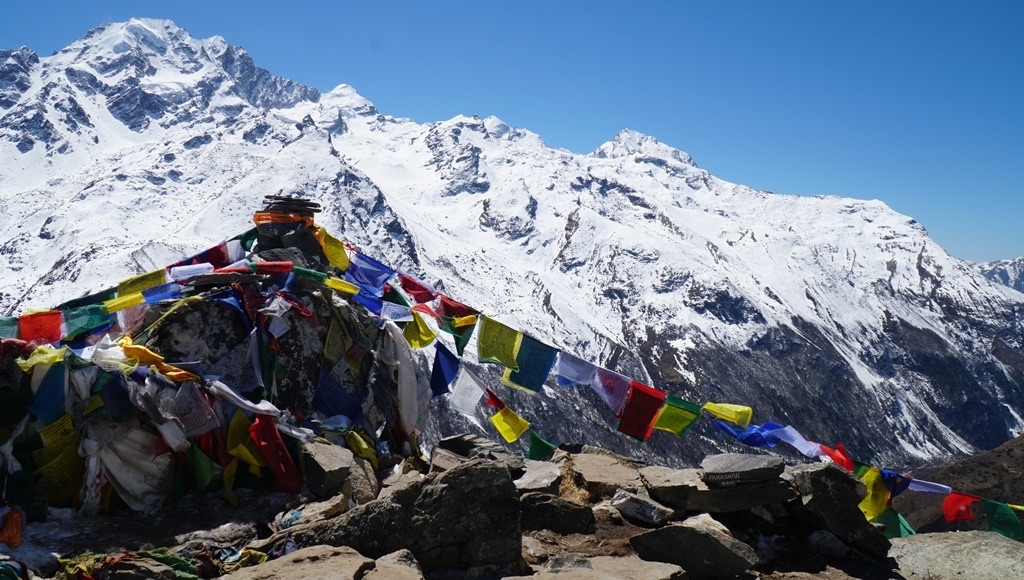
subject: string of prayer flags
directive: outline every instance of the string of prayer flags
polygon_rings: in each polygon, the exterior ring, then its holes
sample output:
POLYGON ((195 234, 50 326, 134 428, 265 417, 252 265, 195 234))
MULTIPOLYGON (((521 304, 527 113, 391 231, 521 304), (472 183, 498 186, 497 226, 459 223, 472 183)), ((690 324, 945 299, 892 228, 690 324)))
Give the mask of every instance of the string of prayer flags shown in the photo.
POLYGON ((423 348, 427 346, 436 339, 436 334, 426 323, 417 311, 412 310, 411 315, 412 319, 411 323, 407 324, 403 330, 403 334, 412 348, 423 348))
POLYGON ((568 387, 585 384, 592 384, 597 368, 594 364, 577 357, 564 351, 559 351, 557 361, 555 366, 556 380, 559 387, 568 387))
POLYGON ((642 441, 649 439, 653 431, 655 422, 664 404, 666 393, 633 380, 630 385, 621 419, 618 426, 618 431, 631 436, 642 441))
POLYGON ((952 493, 953 489, 949 486, 937 483, 922 480, 914 478, 909 482, 908 490, 946 495, 952 493))
POLYGON ((485 392, 485 388, 477 377, 467 368, 463 366, 456 379, 449 401, 452 408, 471 419, 475 419, 475 412, 481 398, 485 392))
POLYGON ((477 343, 479 362, 483 362, 499 364, 517 371, 516 355, 519 349, 520 343, 524 334, 485 315, 480 315, 479 320, 479 333, 477 343))
POLYGON ((762 425, 751 425, 742 429, 726 421, 716 419, 713 423, 717 428, 731 435, 738 440, 746 445, 761 448, 773 448, 781 441, 771 433, 784 427, 780 424, 772 422, 767 422, 762 425))
POLYGON ((118 297, 104 302, 103 305, 110 314, 113 314, 122 310, 145 303, 145 298, 142 292, 118 297))
POLYGON ((704 404, 703 409, 718 418, 743 427, 747 427, 751 422, 753 415, 752 407, 734 404, 709 402, 704 404))
POLYGON ((379 316, 383 307, 383 301, 380 297, 376 296, 369 290, 365 288, 360 288, 359 292, 352 296, 351 299, 355 302, 363 306, 369 311, 375 315, 379 316))
POLYGON ((682 437, 696 421, 700 417, 701 406, 670 395, 666 395, 664 405, 655 421, 654 428, 674 433, 677 437, 682 437))
POLYGON ((445 393, 449 392, 449 385, 455 380, 460 364, 458 357, 449 351, 440 341, 435 344, 436 351, 430 381, 430 386, 433 398, 445 393))
POLYGON ((616 418, 620 418, 628 395, 631 379, 625 376, 610 370, 598 367, 595 374, 595 379, 591 386, 592 388, 610 408, 616 418))
POLYGON ((391 277, 396 274, 396 271, 372 258, 358 252, 350 258, 349 265, 345 272, 345 279, 365 289, 376 297, 383 296, 384 286, 391 277))
POLYGON ((65 311, 63 314, 65 326, 65 336, 72 337, 111 324, 111 318, 109 313, 103 305, 89 305, 65 311))
POLYGON ((156 270, 126 279, 118 283, 117 292, 117 296, 125 296, 142 292, 145 290, 164 284, 167 280, 167 271, 162 268, 156 270))
POLYGON ((997 502, 992 500, 982 499, 981 501, 988 524, 989 531, 996 532, 1014 540, 1021 540, 1024 535, 1024 529, 1020 520, 1012 510, 1008 504, 997 502))
POLYGON ((902 515, 889 506, 881 515, 872 521, 884 524, 886 537, 890 539, 907 537, 916 533, 912 527, 902 515))
POLYGON ((849 457, 843 444, 839 443, 834 450, 824 445, 820 445, 821 451, 835 463, 850 472, 854 472, 855 468, 853 460, 849 457))
POLYGON ((547 441, 538 435, 534 430, 529 430, 530 439, 527 459, 538 461, 546 461, 550 460, 558 446, 547 441))
POLYGON ((19 319, 14 317, 0 317, 0 338, 17 338, 18 334, 18 325, 19 319))
POLYGON ((324 284, 328 287, 339 292, 349 295, 356 295, 359 291, 359 286, 348 281, 331 276, 330 275, 324 284))
POLYGON ((788 444, 805 456, 811 458, 820 457, 823 453, 819 444, 809 441, 792 426, 786 426, 770 432, 770 436, 778 439, 788 444))
POLYGON ((960 521, 970 521, 974 519, 974 515, 970 504, 981 499, 980 497, 955 491, 953 491, 944 498, 943 503, 943 514, 947 523, 952 523, 960 521))
POLYGON ((63 338, 62 331, 62 312, 55 310, 30 313, 22 315, 18 320, 20 331, 20 339, 26 342, 30 342, 51 344, 59 342, 63 338))
POLYGON ((509 386, 535 394, 541 390, 552 368, 558 351, 554 348, 529 336, 523 334, 516 356, 517 371, 507 367, 502 376, 502 382, 509 386))
POLYGON ((406 273, 399 273, 400 286, 411 296, 416 303, 424 303, 432 301, 437 297, 437 293, 434 287, 406 273))
POLYGON ((436 313, 441 320, 441 330, 452 334, 455 338, 457 354, 461 357, 475 327, 478 311, 441 294, 436 313))
POLYGON ((105 301, 116 297, 116 287, 112 287, 96 293, 82 296, 65 302, 59 305, 57 309, 62 311, 87 305, 100 304, 105 301))
POLYGON ((868 521, 872 521, 883 514, 889 505, 891 497, 890 493, 885 483, 881 470, 875 466, 871 466, 856 475, 864 482, 867 491, 865 496, 858 506, 865 516, 868 521))
POLYGON ((142 291, 146 304, 154 304, 163 300, 180 298, 182 294, 181 286, 175 282, 168 282, 168 283, 150 288, 142 291))

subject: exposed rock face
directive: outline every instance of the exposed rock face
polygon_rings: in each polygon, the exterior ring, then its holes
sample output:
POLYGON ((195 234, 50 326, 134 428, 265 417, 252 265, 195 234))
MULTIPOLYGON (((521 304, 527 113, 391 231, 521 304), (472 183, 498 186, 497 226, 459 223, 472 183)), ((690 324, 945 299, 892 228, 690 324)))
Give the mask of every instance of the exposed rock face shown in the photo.
POLYGON ((798 495, 791 485, 781 480, 739 484, 725 487, 709 487, 701 478, 701 471, 696 469, 674 469, 658 466, 648 466, 639 471, 652 497, 665 505, 679 510, 711 512, 715 513, 740 511, 759 506, 783 502, 794 498, 798 495))
POLYGON ((779 457, 774 456, 734 453, 708 455, 701 463, 702 475, 702 480, 706 483, 719 486, 726 486, 757 481, 773 480, 783 473, 784 467, 784 461, 779 457))
POLYGON ((301 549, 277 559, 255 566, 242 569, 226 577, 237 580, 279 580, 302 578, 318 578, 324 580, 358 580, 375 567, 374 560, 365 557, 352 548, 317 545, 301 549))
POLYGON ((722 531, 722 526, 710 522, 703 518, 692 518, 683 523, 670 525, 633 537, 629 543, 643 559, 680 565, 691 578, 706 578, 718 576, 730 576, 744 572, 758 562, 757 555, 752 548, 722 531))
POLYGON ((592 533, 594 529, 595 518, 591 508, 553 495, 539 492, 531 492, 521 495, 522 509, 522 530, 538 530, 547 529, 560 534, 583 533, 592 533))
POLYGON ((573 456, 571 465, 571 469, 581 481, 583 486, 591 495, 595 499, 612 497, 619 488, 634 492, 644 487, 638 472, 635 468, 625 465, 613 457, 606 455, 584 453, 573 456))
POLYGON ((893 540, 890 555, 898 563, 900 573, 908 580, 923 580, 941 578, 984 578, 1019 579, 1024 578, 1024 544, 994 533, 978 531, 955 533, 926 533, 893 540))
POLYGON ((404 547, 411 551, 427 573, 442 570, 484 569, 510 572, 516 569, 521 553, 521 507, 518 493, 506 468, 484 460, 475 460, 409 485, 382 499, 360 506, 343 515, 296 532, 294 539, 301 546, 324 544, 352 547, 367 556, 378 558, 404 547))

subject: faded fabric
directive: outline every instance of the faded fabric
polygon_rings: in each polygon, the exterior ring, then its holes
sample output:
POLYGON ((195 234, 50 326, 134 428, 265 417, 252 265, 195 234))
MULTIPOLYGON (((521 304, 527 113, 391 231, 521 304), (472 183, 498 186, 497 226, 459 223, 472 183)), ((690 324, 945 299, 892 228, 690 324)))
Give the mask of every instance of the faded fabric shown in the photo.
POLYGON ((807 457, 812 458, 820 457, 823 453, 820 444, 809 441, 793 427, 788 425, 770 433, 771 436, 777 438, 793 447, 802 454, 807 457))
POLYGON ((625 376, 610 370, 598 367, 596 373, 596 379, 591 386, 594 390, 608 406, 612 410, 615 417, 620 419, 628 395, 631 379, 625 376))
POLYGON ((479 404, 480 399, 484 394, 485 388, 476 376, 463 365, 457 377, 449 402, 453 409, 472 419, 475 419, 475 411, 479 404))
POLYGON ((557 376, 556 380, 559 387, 569 387, 573 386, 593 383, 597 367, 591 363, 573 355, 563 351, 559 351, 555 368, 555 372, 557 376))

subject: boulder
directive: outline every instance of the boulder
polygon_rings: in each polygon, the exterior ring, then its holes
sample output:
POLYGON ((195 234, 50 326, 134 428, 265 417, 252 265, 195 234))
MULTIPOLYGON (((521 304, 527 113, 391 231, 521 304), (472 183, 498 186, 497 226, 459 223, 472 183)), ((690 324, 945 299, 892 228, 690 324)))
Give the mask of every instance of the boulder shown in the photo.
POLYGON ((522 530, 536 530, 547 529, 560 534, 583 533, 593 533, 595 524, 594 513, 589 506, 579 504, 554 495, 540 492, 532 492, 521 495, 522 513, 522 530))
POLYGON ((424 580, 424 575, 422 569, 411 552, 405 548, 377 559, 374 568, 365 575, 361 580, 424 580))
POLYGON ((889 556, 894 558, 903 577, 909 580, 919 580, 937 578, 1024 578, 1024 544, 993 532, 977 531, 961 532, 925 533, 893 540, 889 556))
MULTIPOLYGON (((344 494, 340 494, 319 502, 310 502, 278 514, 274 520, 278 530, 282 530, 332 518, 344 513, 349 509, 348 497, 344 494)), ((255 528, 249 537, 256 536, 255 528)))
POLYGON ((336 518, 313 524, 294 533, 293 538, 300 547, 321 544, 352 547, 368 557, 378 558, 403 548, 409 549, 427 574, 445 570, 470 570, 495 574, 516 572, 521 555, 521 506, 518 492, 506 467, 488 460, 474 460, 439 474, 432 474, 384 498, 359 506, 336 518))
POLYGON ((720 524, 709 522, 707 518, 696 517, 682 523, 669 525, 632 537, 629 543, 642 559, 679 565, 693 578, 705 578, 740 574, 757 563, 759 557, 751 547, 723 532, 720 524))
POLYGON ((381 488, 381 486, 371 462, 358 456, 353 456, 353 462, 348 481, 352 496, 352 499, 361 505, 372 501, 377 498, 381 488))
POLYGON ((634 556, 622 557, 612 557, 608 556, 588 557, 570 553, 552 558, 545 567, 532 576, 507 577, 505 580, 682 580, 688 577, 686 573, 680 566, 666 563, 645 561, 634 556))
POLYGON ((643 484, 638 470, 621 462, 614 456, 599 454, 584 453, 573 456, 570 465, 572 471, 583 487, 590 495, 592 499, 604 499, 611 498, 619 488, 634 492, 642 488, 643 484))
POLYGON ((783 478, 791 482, 800 494, 800 500, 787 504, 793 516, 830 531, 844 543, 878 558, 885 558, 891 545, 882 531, 867 521, 858 506, 866 493, 865 484, 851 474, 832 463, 802 464, 785 470, 783 478))
POLYGON ((416 471, 412 471, 407 473, 400 473, 389 475, 382 483, 382 488, 377 498, 387 497, 399 490, 412 484, 423 480, 424 475, 416 471))
POLYGON ((758 482, 774 480, 782 474, 785 466, 784 461, 778 457, 766 455, 731 453, 725 453, 706 456, 700 465, 703 471, 702 480, 709 485, 730 486, 742 483, 758 482))
POLYGON ((431 456, 429 473, 438 473, 443 472, 469 461, 469 458, 439 447, 435 447, 432 451, 431 456))
POLYGON ((797 496, 795 489, 788 483, 780 479, 756 483, 740 483, 725 487, 709 487, 701 478, 701 471, 696 469, 674 469, 657 466, 644 467, 639 472, 651 497, 664 505, 678 510, 717 513, 731 512, 748 510, 756 506, 773 504, 788 501, 797 496))
POLYGON ((319 497, 332 496, 341 491, 348 479, 353 466, 354 456, 349 449, 323 441, 315 440, 302 444, 301 463, 306 482, 310 490, 319 497))
POLYGON ((655 501, 649 497, 643 496, 620 489, 615 494, 611 500, 611 504, 626 518, 634 521, 652 525, 661 525, 673 515, 673 510, 655 501))
POLYGON ((279 580, 302 578, 317 578, 321 580, 353 580, 360 579, 375 566, 374 560, 364 557, 352 548, 317 545, 301 549, 276 559, 254 566, 242 569, 225 576, 233 580, 279 580))
POLYGON ((515 480, 515 484, 520 493, 537 492, 557 494, 562 478, 561 466, 553 462, 526 460, 524 474, 519 478, 515 480))
POLYGON ((486 438, 471 434, 462 434, 445 438, 438 442, 437 447, 449 451, 466 458, 475 459, 482 458, 502 463, 508 467, 514 479, 518 478, 525 469, 525 461, 521 456, 511 453, 503 446, 486 438))

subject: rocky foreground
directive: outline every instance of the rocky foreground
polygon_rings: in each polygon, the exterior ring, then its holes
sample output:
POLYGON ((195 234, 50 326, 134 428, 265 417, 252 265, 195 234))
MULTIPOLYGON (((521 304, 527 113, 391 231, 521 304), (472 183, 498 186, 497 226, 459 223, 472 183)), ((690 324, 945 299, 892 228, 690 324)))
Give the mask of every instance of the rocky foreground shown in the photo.
POLYGON ((576 578, 667 579, 728 577, 784 579, 807 578, 1024 578, 1024 545, 990 532, 926 533, 889 541, 882 527, 867 522, 857 506, 866 492, 862 482, 830 462, 785 467, 781 459, 767 455, 727 454, 707 456, 698 470, 648 466, 594 447, 557 451, 550 461, 528 461, 483 438, 464 435, 442 440, 433 452, 427 474, 407 462, 375 471, 369 462, 338 446, 316 442, 306 445, 303 457, 307 486, 299 497, 276 493, 251 493, 241 496, 242 507, 234 508, 217 495, 190 496, 149 516, 130 512, 28 525, 22 545, 9 554, 29 566, 35 576, 65 578, 368 578, 576 578))

